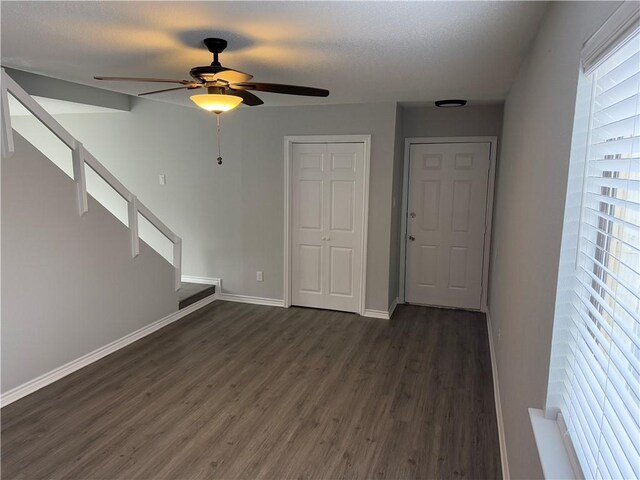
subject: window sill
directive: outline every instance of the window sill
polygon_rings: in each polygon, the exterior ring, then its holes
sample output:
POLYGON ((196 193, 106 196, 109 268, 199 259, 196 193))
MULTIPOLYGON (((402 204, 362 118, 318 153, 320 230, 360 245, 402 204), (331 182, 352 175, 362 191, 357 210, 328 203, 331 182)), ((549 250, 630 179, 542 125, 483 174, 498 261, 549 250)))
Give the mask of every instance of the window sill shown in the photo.
POLYGON ((537 409, 529 408, 529 414, 539 455, 545 479, 573 479, 582 478, 581 475, 576 475, 570 455, 565 445, 562 433, 557 421, 545 417, 543 410, 537 409))

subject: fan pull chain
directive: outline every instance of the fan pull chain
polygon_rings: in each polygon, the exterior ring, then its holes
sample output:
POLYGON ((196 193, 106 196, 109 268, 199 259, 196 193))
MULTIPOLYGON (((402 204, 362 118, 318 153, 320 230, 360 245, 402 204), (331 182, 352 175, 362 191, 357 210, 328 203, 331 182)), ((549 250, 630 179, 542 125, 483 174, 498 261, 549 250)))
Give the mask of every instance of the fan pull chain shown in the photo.
POLYGON ((217 162, 220 166, 222 164, 221 147, 221 138, 220 119, 220 115, 216 113, 217 125, 217 135, 218 153, 217 162))

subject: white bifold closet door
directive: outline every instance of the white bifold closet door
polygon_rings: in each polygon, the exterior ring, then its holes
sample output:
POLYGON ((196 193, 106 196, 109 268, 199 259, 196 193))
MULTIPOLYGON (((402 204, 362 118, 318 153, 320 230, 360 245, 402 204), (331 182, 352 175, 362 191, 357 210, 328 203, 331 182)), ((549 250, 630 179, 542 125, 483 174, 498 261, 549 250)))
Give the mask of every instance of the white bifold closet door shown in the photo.
POLYGON ((363 220, 364 162, 364 143, 301 143, 293 145, 292 154, 291 189, 291 297, 293 305, 355 312, 359 311, 361 288, 363 220))
POLYGON ((468 309, 481 309, 483 262, 490 163, 490 143, 435 143, 431 144, 412 144, 410 152, 408 216, 407 221, 405 298, 410 303, 468 309))

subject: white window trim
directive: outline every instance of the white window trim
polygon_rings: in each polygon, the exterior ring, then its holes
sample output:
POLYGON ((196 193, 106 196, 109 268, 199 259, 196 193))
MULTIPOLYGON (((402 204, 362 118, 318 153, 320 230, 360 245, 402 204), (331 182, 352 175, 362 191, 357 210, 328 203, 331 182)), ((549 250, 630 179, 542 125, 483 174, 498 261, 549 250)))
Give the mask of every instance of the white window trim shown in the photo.
POLYGON ((529 414, 542 466, 544 477, 548 479, 579 479, 584 477, 563 419, 559 413, 556 420, 547 418, 542 410, 530 408, 529 414))

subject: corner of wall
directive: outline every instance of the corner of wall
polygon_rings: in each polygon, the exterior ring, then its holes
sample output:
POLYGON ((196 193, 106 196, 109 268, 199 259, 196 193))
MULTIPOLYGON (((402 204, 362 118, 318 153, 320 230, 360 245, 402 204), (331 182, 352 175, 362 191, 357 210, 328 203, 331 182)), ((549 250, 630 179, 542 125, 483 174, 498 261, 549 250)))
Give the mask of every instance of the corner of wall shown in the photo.
POLYGON ((400 248, 401 237, 400 224, 402 197, 403 193, 402 188, 402 179, 404 152, 403 107, 396 102, 394 132, 393 166, 392 175, 392 207, 390 223, 389 280, 389 286, 387 304, 390 310, 395 309, 399 294, 400 248))

